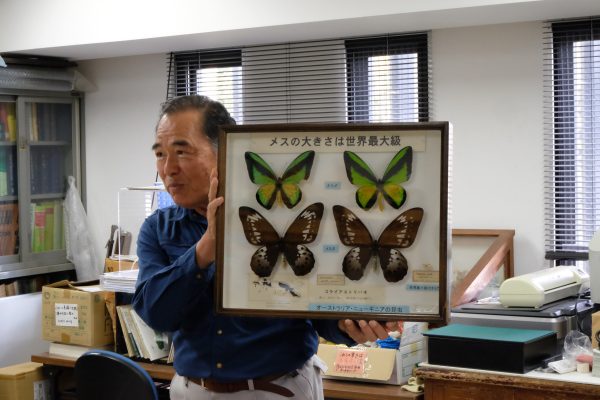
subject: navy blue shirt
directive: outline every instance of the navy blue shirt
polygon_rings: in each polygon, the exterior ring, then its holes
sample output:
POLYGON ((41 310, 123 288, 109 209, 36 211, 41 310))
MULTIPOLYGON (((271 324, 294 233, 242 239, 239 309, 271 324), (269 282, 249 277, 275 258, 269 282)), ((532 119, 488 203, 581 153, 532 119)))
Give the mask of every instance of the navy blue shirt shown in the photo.
POLYGON ((137 243, 140 270, 133 302, 136 312, 154 329, 173 333, 175 352, 174 368, 180 376, 218 379, 223 381, 253 378, 275 373, 291 371, 300 367, 315 353, 318 345, 317 330, 321 336, 334 342, 350 344, 351 340, 337 328, 337 321, 277 318, 235 317, 216 314, 213 299, 215 264, 201 271, 196 264, 195 251, 196 243, 206 231, 207 223, 206 218, 192 210, 173 206, 155 212, 142 224, 137 243))

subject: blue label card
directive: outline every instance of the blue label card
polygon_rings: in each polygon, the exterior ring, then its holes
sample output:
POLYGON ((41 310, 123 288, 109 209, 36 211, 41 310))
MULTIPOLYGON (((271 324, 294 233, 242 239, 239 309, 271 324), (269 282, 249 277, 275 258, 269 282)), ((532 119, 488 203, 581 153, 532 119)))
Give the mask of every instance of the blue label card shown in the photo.
POLYGON ((408 290, 415 291, 439 291, 439 285, 435 284, 422 284, 410 283, 406 285, 406 289, 408 290))
POLYGON ((337 190, 341 189, 341 182, 339 181, 328 181, 324 183, 324 185, 326 190, 337 190))
POLYGON ((339 245, 335 244, 324 244, 323 247, 323 253, 338 253, 339 251, 339 245))

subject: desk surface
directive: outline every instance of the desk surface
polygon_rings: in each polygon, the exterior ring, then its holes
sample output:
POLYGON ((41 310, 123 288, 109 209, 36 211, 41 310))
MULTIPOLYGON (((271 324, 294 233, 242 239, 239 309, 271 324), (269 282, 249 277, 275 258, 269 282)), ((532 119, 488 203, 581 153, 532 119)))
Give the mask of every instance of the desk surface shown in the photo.
MULTIPOLYGON (((365 382, 343 381, 327 379, 323 379, 324 392, 325 398, 355 400, 368 398, 374 400, 393 400, 402 399, 423 400, 423 394, 412 393, 401 389, 398 385, 375 384, 365 382)), ((73 368, 76 360, 77 359, 52 355, 47 352, 31 356, 31 361, 62 367, 73 368)), ((170 365, 158 364, 139 362, 140 365, 154 378, 159 380, 170 381, 174 375, 174 368, 170 365)))

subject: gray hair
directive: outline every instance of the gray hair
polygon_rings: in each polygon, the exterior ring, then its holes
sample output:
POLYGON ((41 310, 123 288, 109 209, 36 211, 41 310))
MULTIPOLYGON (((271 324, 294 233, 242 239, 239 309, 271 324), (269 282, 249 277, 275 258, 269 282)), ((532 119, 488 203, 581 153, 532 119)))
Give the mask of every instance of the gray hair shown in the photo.
MULTIPOLYGON (((216 149, 218 145, 218 136, 222 125, 235 125, 236 123, 222 103, 211 99, 209 97, 200 95, 187 95, 175 97, 162 104, 158 121, 160 121, 164 115, 171 115, 180 112, 190 110, 196 110, 200 112, 200 115, 204 115, 204 120, 203 131, 206 136, 211 142, 216 149)), ((157 122, 156 128, 159 128, 157 122)))

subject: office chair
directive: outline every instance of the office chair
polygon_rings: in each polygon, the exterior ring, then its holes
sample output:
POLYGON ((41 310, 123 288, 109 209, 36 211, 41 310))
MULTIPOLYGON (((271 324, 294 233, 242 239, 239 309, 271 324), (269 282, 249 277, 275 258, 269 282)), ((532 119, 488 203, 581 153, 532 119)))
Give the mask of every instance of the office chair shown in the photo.
POLYGON ((134 361, 117 353, 104 350, 92 350, 85 353, 76 360, 75 367, 76 392, 78 400, 159 400, 158 392, 152 379, 148 373, 134 361))

